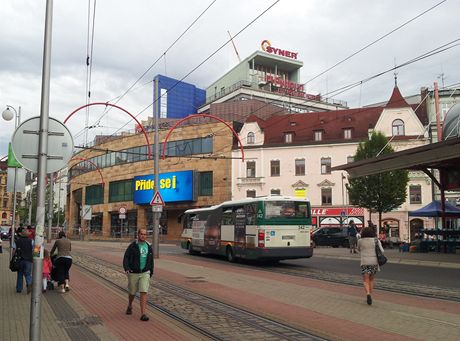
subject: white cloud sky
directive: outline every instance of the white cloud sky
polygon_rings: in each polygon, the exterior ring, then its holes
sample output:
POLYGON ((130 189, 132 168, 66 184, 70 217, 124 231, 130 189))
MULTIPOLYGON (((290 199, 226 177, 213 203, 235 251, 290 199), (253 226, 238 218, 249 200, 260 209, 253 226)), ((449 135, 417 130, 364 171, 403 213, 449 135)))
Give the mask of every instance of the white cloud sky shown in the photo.
MULTIPOLYGON (((282 0, 234 40, 242 59, 259 49, 262 39, 269 39, 274 46, 297 52, 304 63, 300 79, 305 82, 349 55, 439 2, 438 0, 377 1, 355 0, 282 0)), ((212 1, 194 0, 151 1, 145 0, 98 0, 96 11, 92 79, 92 101, 106 102, 122 94, 166 49, 182 32, 212 1)), ((40 114, 42 57, 46 0, 4 0, 2 4, 0 26, 0 110, 7 105, 22 109, 22 120, 40 114)), ((458 25, 459 1, 449 0, 306 86, 307 92, 323 94, 388 69, 452 40, 460 38, 460 25, 458 25)), ((139 86, 149 82, 157 73, 180 79, 224 43, 228 38, 227 29, 234 35, 274 1, 217 0, 213 6, 166 55, 166 61, 162 59, 119 104, 135 116, 152 102, 152 84, 139 86)), ((54 1, 50 105, 50 115, 63 121, 68 114, 85 103, 87 28, 88 0, 54 1)), ((460 82, 459 46, 450 50, 398 70, 398 84, 403 95, 417 94, 423 86, 432 87, 435 81, 442 83, 439 75, 443 72, 445 85, 460 82)), ((336 97, 353 107, 388 100, 394 83, 390 73, 336 97)), ((228 45, 185 80, 204 89, 238 62, 232 46, 228 45)), ((100 122, 105 128, 92 129, 90 133, 112 133, 129 119, 125 114, 113 110, 100 122)), ((15 124, 0 119, 0 157, 7 153, 7 145, 15 124)), ((70 130, 76 135, 85 125, 85 111, 81 111, 69 121, 70 130)), ((90 110, 90 125, 101 115, 102 107, 90 110)), ((151 108, 138 116, 143 119, 152 112, 151 108)), ((81 136, 75 139, 76 145, 84 142, 81 136)))

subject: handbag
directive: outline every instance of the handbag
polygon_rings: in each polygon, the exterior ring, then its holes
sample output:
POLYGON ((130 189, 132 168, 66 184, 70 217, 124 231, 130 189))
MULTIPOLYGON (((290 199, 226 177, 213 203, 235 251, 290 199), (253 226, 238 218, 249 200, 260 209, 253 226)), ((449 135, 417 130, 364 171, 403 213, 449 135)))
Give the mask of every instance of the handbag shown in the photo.
POLYGON ((378 265, 381 266, 387 263, 388 258, 384 255, 379 246, 378 241, 379 240, 375 239, 375 248, 378 265))
POLYGON ((21 264, 22 257, 16 253, 12 256, 12 257, 10 261, 9 267, 12 272, 15 272, 19 271, 20 267, 20 262, 21 264))

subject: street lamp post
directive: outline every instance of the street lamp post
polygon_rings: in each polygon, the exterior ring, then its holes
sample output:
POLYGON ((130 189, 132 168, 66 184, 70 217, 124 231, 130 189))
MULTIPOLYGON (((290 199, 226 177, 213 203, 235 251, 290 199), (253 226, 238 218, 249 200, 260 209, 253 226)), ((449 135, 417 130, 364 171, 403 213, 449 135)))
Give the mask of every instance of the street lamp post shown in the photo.
MULTIPOLYGON (((13 212, 11 232, 10 245, 10 259, 12 256, 12 247, 14 239, 15 226, 16 222, 16 210, 17 202, 16 204, 17 196, 16 184, 17 180, 17 167, 14 167, 14 171, 13 194, 13 212)), ((19 106, 18 112, 13 106, 7 105, 5 110, 3 111, 2 116, 4 120, 9 121, 15 118, 15 131, 20 123, 21 116, 21 107, 19 106), (10 111, 13 110, 14 114, 10 111)))

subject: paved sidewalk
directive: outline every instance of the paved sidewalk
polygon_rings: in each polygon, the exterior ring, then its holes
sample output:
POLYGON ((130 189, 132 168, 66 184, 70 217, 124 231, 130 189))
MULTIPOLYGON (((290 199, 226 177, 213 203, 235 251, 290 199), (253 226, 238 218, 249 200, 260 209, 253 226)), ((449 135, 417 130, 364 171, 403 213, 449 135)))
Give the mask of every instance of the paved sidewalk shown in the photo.
MULTIPOLYGON (((133 307, 134 313, 131 317, 126 315, 127 296, 119 291, 108 287, 105 282, 96 279, 81 271, 77 266, 73 266, 70 271, 71 285, 70 292, 63 294, 56 291, 49 291, 41 295, 41 340, 77 341, 118 340, 204 340, 202 336, 197 336, 195 332, 155 311, 148 308, 147 313, 150 317, 150 321, 146 323, 139 320, 139 303, 137 298, 133 307)), ((10 341, 29 340, 31 294, 26 294, 26 289, 20 295, 15 292, 17 274, 10 271, 8 267, 9 261, 9 248, 4 249, 0 257, 0 340, 10 341)))

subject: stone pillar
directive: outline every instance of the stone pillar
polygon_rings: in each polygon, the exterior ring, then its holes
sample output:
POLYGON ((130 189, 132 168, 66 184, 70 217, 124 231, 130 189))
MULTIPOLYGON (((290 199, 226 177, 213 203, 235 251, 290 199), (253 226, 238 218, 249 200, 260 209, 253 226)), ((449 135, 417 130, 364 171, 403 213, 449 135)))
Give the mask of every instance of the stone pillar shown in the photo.
POLYGON ((145 212, 145 207, 140 205, 137 205, 137 230, 139 230, 141 228, 147 228, 147 224, 145 212))

